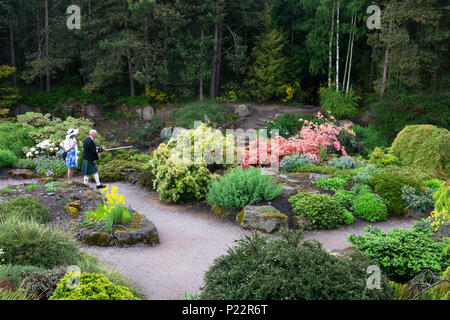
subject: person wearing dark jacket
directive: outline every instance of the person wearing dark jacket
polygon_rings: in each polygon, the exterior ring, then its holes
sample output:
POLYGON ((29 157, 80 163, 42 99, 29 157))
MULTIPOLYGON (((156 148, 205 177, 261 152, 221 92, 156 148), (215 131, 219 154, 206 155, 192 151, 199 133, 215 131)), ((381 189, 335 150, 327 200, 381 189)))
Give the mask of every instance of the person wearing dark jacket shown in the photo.
POLYGON ((106 187, 100 183, 100 181, 96 162, 99 158, 98 153, 106 150, 105 147, 97 148, 94 141, 98 134, 96 130, 90 130, 89 137, 84 140, 83 147, 83 161, 82 166, 81 173, 84 177, 84 184, 88 185, 89 181, 89 175, 94 175, 95 181, 96 181, 97 189, 101 189, 106 187))

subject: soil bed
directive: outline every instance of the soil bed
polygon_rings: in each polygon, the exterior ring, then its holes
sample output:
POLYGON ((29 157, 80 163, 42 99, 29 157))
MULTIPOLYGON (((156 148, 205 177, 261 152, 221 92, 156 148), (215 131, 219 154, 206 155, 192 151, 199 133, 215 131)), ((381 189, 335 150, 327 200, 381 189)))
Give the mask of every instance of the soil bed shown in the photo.
POLYGON ((0 191, 0 201, 7 201, 20 196, 30 196, 37 200, 49 210, 51 215, 51 220, 46 224, 58 228, 66 232, 78 233, 84 230, 82 223, 84 219, 84 213, 96 209, 97 203, 101 201, 101 195, 92 191, 79 183, 72 181, 63 181, 42 179, 34 184, 24 184, 7 188, 8 191, 0 191), (77 218, 73 218, 64 209, 66 205, 79 199, 81 203, 81 209, 77 218))

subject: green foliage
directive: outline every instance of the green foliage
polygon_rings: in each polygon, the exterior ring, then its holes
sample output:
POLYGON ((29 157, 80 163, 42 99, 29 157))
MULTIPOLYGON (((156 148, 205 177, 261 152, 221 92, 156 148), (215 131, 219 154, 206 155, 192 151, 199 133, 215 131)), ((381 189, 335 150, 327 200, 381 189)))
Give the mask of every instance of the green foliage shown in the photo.
POLYGON ((183 163, 175 164, 171 159, 171 151, 173 147, 173 142, 170 148, 167 144, 161 144, 153 154, 153 158, 150 162, 149 170, 151 171, 151 175, 155 179, 151 179, 153 188, 158 192, 161 198, 169 202, 187 202, 204 198, 207 191, 208 182, 215 177, 208 169, 206 164, 191 164, 183 163))
POLYGON ((46 183, 44 186, 46 192, 55 192, 59 190, 61 186, 61 182, 57 181, 53 181, 46 183))
POLYGON ((116 159, 110 161, 103 164, 99 164, 98 167, 99 174, 102 178, 102 181, 107 182, 123 181, 125 179, 125 175, 128 170, 134 170, 139 172, 143 170, 142 164, 138 162, 125 160, 116 159))
POLYGON ((333 197, 339 204, 347 209, 350 209, 356 196, 355 197, 355 192, 354 192, 341 189, 336 191, 333 197))
MULTIPOLYGON (((64 142, 68 128, 75 128, 79 129, 77 139, 81 146, 81 142, 85 140, 89 135, 89 131, 93 129, 94 125, 92 121, 80 117, 80 118, 67 117, 64 121, 62 119, 55 117, 52 118, 50 114, 45 114, 30 112, 17 116, 17 122, 21 124, 23 128, 27 129, 30 137, 34 140, 35 144, 39 143, 45 140, 49 140, 58 143, 64 142)), ((104 140, 99 134, 96 139, 96 143, 101 144, 104 140)))
POLYGON ((352 192, 357 193, 355 194, 359 194, 372 193, 373 192, 371 187, 369 185, 363 184, 355 184, 352 188, 352 192))
POLYGON ((214 123, 219 125, 225 122, 225 116, 228 110, 226 109, 218 103, 214 101, 207 101, 203 103, 189 103, 182 106, 178 109, 173 110, 167 119, 167 121, 176 127, 181 127, 186 129, 190 129, 194 128, 194 122, 197 121, 204 122, 204 115, 207 115, 210 120, 214 123))
POLYGON ((429 282, 425 274, 425 281, 418 279, 418 281, 411 281, 407 283, 403 284, 399 284, 394 282, 390 282, 391 286, 395 289, 396 300, 410 300, 417 296, 415 299, 420 300, 450 300, 450 267, 448 267, 446 271, 442 275, 442 282, 438 284, 435 284, 435 280, 433 279, 429 282), (416 283, 420 281, 423 283, 416 283), (425 286, 423 282, 426 282, 425 286), (427 290, 423 289, 427 288, 427 290))
POLYGON ((280 238, 272 239, 255 233, 250 236, 246 236, 236 241, 237 245, 229 248, 227 254, 216 258, 213 264, 207 272, 204 279, 204 286, 199 298, 209 300, 357 300, 364 299, 375 300, 390 299, 394 296, 385 276, 381 276, 381 290, 366 290, 367 275, 366 271, 371 262, 362 255, 357 253, 353 254, 350 258, 336 257, 326 252, 317 241, 302 241, 301 232, 284 231, 280 238))
POLYGON ((329 166, 344 170, 347 169, 353 169, 358 167, 363 166, 364 161, 359 159, 354 158, 349 156, 343 156, 341 157, 332 159, 328 161, 328 166, 329 166))
POLYGON ((331 112, 333 116, 339 119, 348 118, 353 118, 357 114, 358 108, 358 102, 362 98, 354 94, 353 90, 350 90, 348 96, 342 91, 337 92, 334 88, 320 88, 320 103, 322 107, 323 111, 331 112))
POLYGON ((365 166, 357 168, 354 170, 352 170, 352 180, 357 183, 360 184, 368 184, 371 178, 374 174, 380 173, 384 170, 380 169, 378 169, 373 165, 365 165, 365 166))
MULTIPOLYGON (((385 148, 389 146, 389 140, 386 136, 382 134, 379 128, 372 124, 366 127, 362 127, 357 124, 353 129, 356 135, 357 140, 361 143, 364 148, 364 152, 357 152, 363 155, 367 155, 371 153, 376 147, 385 148)), ((351 154, 352 150, 345 144, 340 141, 338 135, 338 139, 345 147, 347 152, 351 154)), ((345 132, 344 130, 340 133, 345 132)))
POLYGON ((445 181, 438 179, 430 179, 421 184, 425 187, 428 187, 434 189, 438 189, 443 185, 445 184, 445 181))
POLYGON ((34 146, 34 142, 29 136, 29 131, 18 123, 4 122, 0 124, 0 149, 12 151, 18 158, 23 158, 25 155, 22 148, 34 146))
POLYGON ((288 61, 283 52, 286 41, 285 36, 282 32, 276 29, 272 29, 262 33, 261 35, 257 37, 257 42, 252 51, 252 59, 253 61, 248 73, 248 77, 246 82, 250 95, 253 99, 263 103, 275 98, 280 97, 284 94, 284 85, 286 82, 286 77, 285 73, 288 65, 288 61))
POLYGON ((26 265, 32 265, 52 268, 61 265, 68 265, 75 264, 79 256, 79 246, 76 240, 75 240, 63 232, 55 228, 49 227, 30 221, 23 221, 16 218, 10 218, 0 223, 0 247, 5 249, 5 253, 3 257, 6 263, 26 265))
POLYGON ((376 114, 375 123, 381 131, 382 135, 389 139, 389 143, 393 141, 399 132, 404 129, 406 125, 431 124, 443 128, 450 129, 450 111, 448 107, 450 104, 450 97, 445 95, 441 95, 434 93, 427 94, 417 93, 417 89, 414 93, 400 93, 393 91, 385 96, 383 100, 375 102, 372 107, 376 114))
POLYGON ((361 236, 351 235, 347 238, 355 247, 369 258, 379 265, 382 270, 387 274, 389 278, 395 281, 402 282, 408 281, 425 269, 429 269, 435 272, 440 273, 448 267, 450 262, 448 257, 442 255, 446 245, 444 242, 432 240, 433 234, 427 224, 422 222, 415 222, 413 229, 409 230, 395 228, 388 232, 384 232, 379 229, 372 226, 366 226, 365 231, 369 233, 361 236))
POLYGON ((339 169, 327 166, 310 165, 307 165, 303 166, 299 166, 292 169, 292 172, 297 173, 302 172, 306 172, 322 174, 333 175, 339 172, 340 171, 339 169))
POLYGON ((59 266, 52 269, 47 269, 35 266, 9 265, 0 265, 0 280, 6 280, 14 284, 16 288, 22 286, 29 293, 40 299, 48 299, 53 293, 61 278, 63 278, 65 274, 65 270, 59 266))
POLYGON ((377 146, 369 156, 369 160, 368 162, 377 166, 378 167, 382 167, 392 165, 398 165, 399 163, 399 159, 395 156, 391 154, 387 153, 377 146))
POLYGON ((269 201, 282 194, 283 190, 282 186, 277 184, 273 178, 261 174, 261 169, 253 167, 246 169, 238 167, 227 174, 218 181, 213 180, 210 184, 206 198, 209 204, 214 205, 218 205, 228 209, 240 209, 248 205, 256 204, 265 201, 269 201))
POLYGON ((423 190, 417 190, 413 188, 405 185, 402 189, 402 198, 406 207, 413 210, 424 212, 430 207, 434 204, 433 198, 433 194, 438 190, 436 189, 426 188, 423 190))
POLYGON ((267 130, 268 137, 272 130, 278 130, 281 137, 288 138, 297 135, 302 128, 305 122, 299 121, 299 119, 304 119, 310 121, 314 123, 321 123, 322 120, 308 114, 303 115, 299 113, 285 113, 287 114, 282 114, 278 116, 275 120, 267 122, 266 126, 263 128, 267 130))
POLYGON ((22 288, 18 288, 17 290, 13 292, 7 289, 4 289, 0 288, 0 301, 3 300, 22 300, 20 301, 29 300, 33 300, 33 297, 28 294, 26 290, 22 288))
POLYGON ((289 201, 295 214, 307 218, 310 222, 310 229, 331 229, 337 227, 343 223, 347 216, 345 208, 334 198, 326 194, 315 194, 304 192, 299 192, 299 193, 289 198, 289 201))
POLYGON ((381 196, 386 202, 389 214, 394 216, 403 215, 405 212, 405 207, 404 202, 402 198, 402 189, 405 185, 413 187, 417 189, 420 188, 420 183, 416 181, 414 177, 405 176, 399 172, 387 170, 381 173, 374 174, 370 180, 370 184, 373 188, 375 193, 381 196))
POLYGON ((74 281, 70 278, 75 274, 71 273, 66 275, 57 286, 56 290, 49 300, 140 300, 132 295, 129 289, 123 286, 114 285, 105 275, 101 274, 82 273, 80 277, 80 288, 71 288, 72 283, 69 281, 74 281))
MULTIPOLYGON (((11 108, 19 99, 20 98, 19 91, 17 88, 10 87, 0 86, 0 109, 5 108, 3 107, 11 108)), ((3 78, 7 78, 11 76, 15 73, 16 73, 16 68, 5 65, 0 65, 0 81, 3 81, 3 78)))
POLYGON ((145 299, 141 292, 134 287, 129 280, 126 279, 120 272, 107 268, 96 256, 89 254, 85 252, 81 252, 81 256, 79 260, 76 264, 80 268, 83 273, 99 273, 103 274, 114 284, 120 286, 124 286, 128 288, 136 298, 145 299))
POLYGON ((9 150, 1 150, 0 148, 0 168, 5 167, 10 167, 14 166, 17 160, 17 158, 13 152, 9 150))
POLYGON ((60 177, 64 175, 67 171, 67 167, 65 162, 59 155, 55 157, 42 156, 35 160, 36 169, 37 173, 41 175, 45 175, 48 177, 60 177))
POLYGON ((321 178, 313 183, 316 186, 321 188, 325 190, 338 190, 344 188, 347 184, 347 180, 343 178, 339 177, 334 177, 330 178, 321 178))
POLYGON ((373 194, 369 193, 364 193, 359 195, 354 199, 353 203, 352 208, 355 214, 359 217, 365 220, 372 222, 376 222, 386 220, 388 215, 386 206, 382 200, 377 197, 373 194))
POLYGON ((284 156, 283 158, 280 162, 280 171, 283 172, 292 172, 297 168, 303 166, 310 166, 315 165, 319 162, 316 159, 309 155, 299 154, 293 154, 289 156, 284 156))
POLYGON ((44 206, 36 200, 30 196, 21 196, 13 199, 9 201, 0 203, 0 222, 7 218, 14 216, 22 220, 33 220, 39 223, 45 223, 51 220, 51 216, 49 210, 44 206))
POLYGON ((449 153, 450 139, 450 133, 448 130, 431 125, 411 125, 404 128, 397 136, 393 143, 391 148, 392 154, 398 157, 402 163, 418 166, 429 169, 438 171, 444 177, 450 176, 450 157, 449 153))
POLYGON ((36 165, 33 159, 18 159, 16 163, 16 167, 22 169, 35 169, 36 165))

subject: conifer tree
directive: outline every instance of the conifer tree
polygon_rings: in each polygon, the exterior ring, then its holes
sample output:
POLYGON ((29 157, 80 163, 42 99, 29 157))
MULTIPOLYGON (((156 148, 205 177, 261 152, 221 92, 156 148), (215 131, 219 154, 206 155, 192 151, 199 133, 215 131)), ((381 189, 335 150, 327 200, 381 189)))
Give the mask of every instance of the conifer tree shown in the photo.
POLYGON ((286 70, 288 60, 284 53, 286 38, 284 34, 279 30, 275 28, 271 28, 271 23, 270 10, 269 7, 266 11, 265 29, 260 36, 257 37, 257 42, 252 51, 252 55, 253 62, 249 70, 247 84, 249 88, 251 96, 256 100, 262 102, 266 102, 278 96, 283 85, 286 79, 286 70))

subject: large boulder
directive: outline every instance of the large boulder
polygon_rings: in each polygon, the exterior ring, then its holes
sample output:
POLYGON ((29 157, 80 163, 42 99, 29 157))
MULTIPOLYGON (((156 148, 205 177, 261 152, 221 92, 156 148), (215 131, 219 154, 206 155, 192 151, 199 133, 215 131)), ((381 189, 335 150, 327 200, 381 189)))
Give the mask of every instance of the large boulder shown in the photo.
POLYGON ((155 115, 155 113, 154 109, 150 106, 147 106, 142 109, 142 117, 143 121, 148 122, 152 120, 155 115))
POLYGON ((166 142, 171 138, 173 130, 173 127, 166 127, 162 129, 160 133, 160 137, 163 142, 166 142))
POLYGON ((278 211, 278 210, 271 206, 265 205, 267 206, 247 206, 241 210, 237 217, 237 221, 241 226, 246 229, 255 229, 267 233, 271 233, 278 230, 282 227, 287 227, 288 223, 288 217, 278 211))
POLYGON ((143 215, 134 212, 132 224, 128 227, 124 228, 116 228, 112 233, 101 231, 84 230, 78 235, 80 240, 85 244, 90 245, 104 247, 116 246, 125 247, 137 245, 148 245, 153 246, 159 243, 159 238, 157 230, 154 224, 143 215))
POLYGON ((239 116, 239 118, 244 118, 249 116, 250 114, 249 107, 243 104, 242 104, 235 107, 234 108, 233 112, 239 116))

